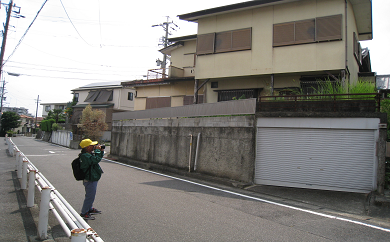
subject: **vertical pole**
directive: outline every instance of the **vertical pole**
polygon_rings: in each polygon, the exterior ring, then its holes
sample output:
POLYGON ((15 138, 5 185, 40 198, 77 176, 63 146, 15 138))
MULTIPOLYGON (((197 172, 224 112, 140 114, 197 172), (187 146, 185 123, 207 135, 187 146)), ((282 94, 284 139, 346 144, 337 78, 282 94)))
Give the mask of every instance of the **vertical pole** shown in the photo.
POLYGON ((23 159, 22 170, 22 174, 21 189, 24 190, 27 188, 27 179, 28 161, 23 159))
MULTIPOLYGON (((169 25, 168 20, 169 22, 169 16, 167 16, 167 21, 163 24, 165 28, 166 33, 165 31, 164 47, 165 49, 168 45, 168 39, 169 29, 169 25)), ((163 70, 163 77, 161 78, 165 78, 166 70, 167 55, 165 54, 163 54, 163 60, 162 64, 163 70)))
POLYGON ((29 174, 28 189, 27 207, 32 207, 34 206, 35 188, 35 178, 36 172, 35 170, 31 170, 29 174))
POLYGON ((71 230, 71 242, 84 242, 86 241, 87 231, 85 229, 77 228, 79 229, 75 229, 71 230))
POLYGON ((4 96, 5 92, 4 94, 5 80, 3 76, 3 81, 1 91, 1 97, 0 112, 1 115, 3 107, 3 102, 4 96))
POLYGON ((37 100, 36 112, 35 123, 35 127, 34 134, 38 133, 36 132, 37 126, 37 116, 38 108, 39 98, 39 94, 37 100))
POLYGON ((15 162, 16 160, 15 167, 15 171, 19 170, 18 169, 20 156, 20 152, 18 149, 16 152, 16 157, 15 162))
POLYGON ((270 93, 272 97, 274 94, 274 74, 271 74, 271 83, 270 92, 272 93, 270 93))
POLYGON ((190 141, 190 146, 189 161, 189 172, 191 172, 191 164, 192 152, 192 148, 193 136, 191 133, 190 138, 191 136, 190 141))
POLYGON ((195 79, 194 88, 194 93, 193 104, 198 104, 198 89, 199 79, 195 79))
POLYGON ((38 232, 38 238, 42 240, 48 239, 47 238, 48 221, 49 211, 50 195, 51 189, 48 187, 43 187, 42 189, 41 196, 41 200, 39 208, 39 213, 38 232))
POLYGON ((194 171, 196 171, 197 167, 197 163, 198 157, 199 147, 200 137, 201 133, 198 133, 197 141, 196 150, 194 165, 194 171))
POLYGON ((20 179, 22 178, 22 171, 23 161, 23 157, 24 156, 20 155, 18 163, 17 173, 17 177, 20 179))
POLYGON ((4 30, 2 43, 0 55, 0 78, 1 80, 2 72, 3 62, 4 58, 6 42, 8 30, 10 20, 12 9, 13 4, 13 0, 12 0, 9 2, 8 9, 6 23, 4 28, 5 28, 4 30))

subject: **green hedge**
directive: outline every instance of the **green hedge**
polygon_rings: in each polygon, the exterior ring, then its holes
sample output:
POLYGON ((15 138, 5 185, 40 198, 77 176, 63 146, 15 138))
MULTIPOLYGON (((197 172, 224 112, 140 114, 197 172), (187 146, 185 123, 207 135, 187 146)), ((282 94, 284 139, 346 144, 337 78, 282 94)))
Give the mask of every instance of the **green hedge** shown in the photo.
POLYGON ((54 119, 50 119, 48 120, 43 120, 41 123, 41 130, 44 131, 48 131, 48 132, 52 131, 52 126, 54 122, 55 124, 55 120, 54 119))

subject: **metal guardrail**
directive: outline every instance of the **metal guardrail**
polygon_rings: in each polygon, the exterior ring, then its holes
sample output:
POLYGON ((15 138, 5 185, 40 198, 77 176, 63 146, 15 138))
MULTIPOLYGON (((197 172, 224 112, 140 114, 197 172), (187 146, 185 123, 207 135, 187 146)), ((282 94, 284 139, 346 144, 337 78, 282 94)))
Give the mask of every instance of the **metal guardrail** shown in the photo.
POLYGON ((50 210, 52 212, 60 224, 66 234, 71 240, 71 242, 89 242, 93 241, 98 242, 104 242, 99 236, 84 220, 79 214, 63 197, 55 188, 44 176, 18 148, 13 142, 10 137, 5 136, 8 147, 9 154, 14 157, 16 157, 16 164, 17 178, 21 180, 21 189, 28 189, 27 203, 27 207, 34 207, 35 189, 35 185, 41 193, 41 201, 39 206, 38 239, 42 240, 47 239, 48 235, 47 233, 49 212, 50 210))

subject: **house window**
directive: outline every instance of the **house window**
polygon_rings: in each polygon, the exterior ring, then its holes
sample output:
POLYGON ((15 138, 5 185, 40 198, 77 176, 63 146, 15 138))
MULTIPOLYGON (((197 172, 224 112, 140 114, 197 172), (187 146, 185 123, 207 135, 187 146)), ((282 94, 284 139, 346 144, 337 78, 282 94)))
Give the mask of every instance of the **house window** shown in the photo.
POLYGON ((252 37, 251 28, 247 28, 245 29, 233 30, 229 31, 199 35, 197 41, 197 55, 209 54, 218 53, 228 52, 232 51, 249 50, 251 49, 251 45, 252 37))
POLYGON ((324 41, 341 40, 342 26, 342 15, 325 16, 313 19, 283 23, 273 25, 273 47, 280 46, 309 43, 324 41))
POLYGON ((64 105, 60 105, 59 104, 58 109, 64 110, 64 105))
POLYGON ((131 92, 128 92, 128 100, 133 101, 133 96, 135 95, 131 92))
POLYGON ((218 88, 218 82, 211 82, 211 88, 218 88))
POLYGON ((51 108, 50 106, 45 106, 45 111, 48 112, 52 109, 51 108))
POLYGON ((233 90, 217 90, 218 94, 218 102, 225 101, 237 100, 241 99, 256 98, 258 97, 258 94, 260 89, 235 89, 233 90))
POLYGON ((171 107, 171 97, 157 97, 155 98, 147 98, 146 101, 146 105, 145 109, 163 108, 164 107, 171 107))
POLYGON ((78 102, 79 97, 79 93, 74 93, 73 101, 78 102))
POLYGON ((361 46, 358 39, 357 35, 354 31, 353 36, 353 49, 355 58, 359 65, 362 65, 362 51, 361 46))
POLYGON ((197 39, 197 55, 206 54, 210 54, 214 53, 215 34, 216 33, 209 33, 211 34, 207 34, 199 35, 197 39))
POLYGON ((328 75, 320 75, 318 76, 303 76, 300 78, 300 82, 301 90, 303 95, 307 95, 323 93, 324 89, 324 88, 329 89, 330 87, 335 88, 340 83, 333 79, 330 79, 328 75), (330 84, 331 86, 328 85, 330 84))

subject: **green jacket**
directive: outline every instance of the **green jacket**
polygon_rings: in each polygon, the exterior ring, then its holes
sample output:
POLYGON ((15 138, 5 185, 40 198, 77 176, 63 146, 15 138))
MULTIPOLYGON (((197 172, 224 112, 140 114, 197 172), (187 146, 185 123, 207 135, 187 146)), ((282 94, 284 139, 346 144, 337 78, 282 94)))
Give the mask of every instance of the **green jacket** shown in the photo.
POLYGON ((101 175, 103 172, 99 164, 104 154, 104 151, 99 151, 101 150, 96 149, 93 155, 89 153, 82 153, 80 156, 80 168, 84 171, 85 175, 86 173, 85 180, 92 181, 98 181, 101 177, 101 175))

